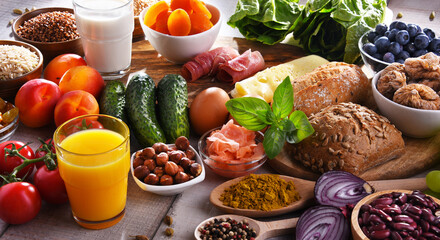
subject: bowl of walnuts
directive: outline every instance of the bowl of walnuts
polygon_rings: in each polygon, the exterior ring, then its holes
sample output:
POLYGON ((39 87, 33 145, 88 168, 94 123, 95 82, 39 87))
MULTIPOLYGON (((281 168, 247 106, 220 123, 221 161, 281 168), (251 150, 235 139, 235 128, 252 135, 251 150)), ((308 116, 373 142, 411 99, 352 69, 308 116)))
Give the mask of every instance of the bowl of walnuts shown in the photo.
POLYGON ((153 146, 142 149, 132 154, 131 159, 131 173, 136 183, 142 190, 161 195, 174 195, 182 192, 186 189, 194 185, 203 181, 205 177, 205 170, 200 157, 196 150, 190 144, 187 138, 182 136, 176 139, 175 144, 155 143, 153 146))

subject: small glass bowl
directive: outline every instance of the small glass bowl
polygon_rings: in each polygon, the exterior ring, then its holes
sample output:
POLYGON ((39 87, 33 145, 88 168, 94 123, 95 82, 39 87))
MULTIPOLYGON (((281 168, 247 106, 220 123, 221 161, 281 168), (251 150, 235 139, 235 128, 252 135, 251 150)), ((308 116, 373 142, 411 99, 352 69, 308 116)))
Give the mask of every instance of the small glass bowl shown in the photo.
POLYGON ((8 141, 15 132, 18 127, 19 123, 18 118, 19 120, 19 115, 17 115, 11 123, 10 123, 5 127, 0 129, 0 143, 6 141, 8 141))
MULTIPOLYGON (((221 176, 228 178, 234 178, 247 175, 254 172, 266 162, 267 158, 266 153, 259 159, 245 162, 235 163, 226 163, 222 161, 215 160, 209 157, 207 151, 206 152, 207 139, 211 134, 211 132, 221 129, 221 127, 219 127, 208 131, 201 136, 198 143, 198 147, 199 153, 203 161, 212 171, 221 176)), ((258 131, 255 139, 257 143, 262 142, 264 138, 264 134, 258 131)))
POLYGON ((375 73, 376 73, 382 70, 391 64, 391 63, 386 62, 375 58, 368 54, 362 49, 363 45, 369 42, 367 38, 367 34, 371 31, 364 33, 360 39, 359 40, 358 45, 364 64, 369 68, 375 73))

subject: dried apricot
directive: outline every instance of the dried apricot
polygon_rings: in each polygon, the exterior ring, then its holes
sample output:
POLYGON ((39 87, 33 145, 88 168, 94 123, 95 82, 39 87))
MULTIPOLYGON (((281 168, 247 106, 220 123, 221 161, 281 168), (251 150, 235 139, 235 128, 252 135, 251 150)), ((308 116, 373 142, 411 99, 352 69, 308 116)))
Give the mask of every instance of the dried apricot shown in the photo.
POLYGON ((201 13, 194 12, 190 15, 191 25, 191 29, 189 34, 197 34, 205 31, 211 28, 213 25, 212 23, 205 14, 201 13))
POLYGON ((172 36, 184 36, 188 35, 191 29, 191 22, 188 14, 185 10, 181 9, 175 9, 170 15, 167 22, 168 30, 172 36))
POLYGON ((199 0, 190 0, 190 5, 192 9, 194 12, 199 13, 206 15, 208 19, 211 19, 212 15, 211 13, 203 2, 199 0))
POLYGON ((164 34, 170 34, 168 29, 167 22, 169 17, 171 13, 171 11, 166 11, 168 12, 164 12, 160 13, 157 17, 157 20, 154 28, 153 29, 164 34))
POLYGON ((170 7, 172 11, 173 11, 180 8, 181 9, 185 10, 189 15, 193 10, 190 3, 190 0, 171 0, 170 7))
POLYGON ((169 10, 169 6, 167 2, 163 1, 160 1, 150 7, 147 11, 145 15, 144 22, 145 25, 151 28, 156 22, 157 20, 158 15, 163 12, 167 12, 169 10))

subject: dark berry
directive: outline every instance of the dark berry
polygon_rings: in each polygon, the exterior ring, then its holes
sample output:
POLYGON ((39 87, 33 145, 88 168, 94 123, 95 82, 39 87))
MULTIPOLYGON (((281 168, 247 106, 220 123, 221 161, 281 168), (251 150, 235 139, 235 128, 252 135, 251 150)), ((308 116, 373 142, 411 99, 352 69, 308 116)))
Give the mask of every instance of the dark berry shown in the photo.
POLYGON ((378 24, 377 24, 375 28, 376 33, 383 36, 385 32, 386 32, 388 28, 386 24, 382 23, 378 24))
POLYGON ((407 30, 407 25, 403 22, 399 21, 397 22, 395 27, 400 30, 407 30))
POLYGON ((421 35, 417 35, 414 40, 414 44, 417 49, 426 49, 428 47, 429 43, 429 38, 428 36, 424 34, 419 34, 421 35))
POLYGON ((386 52, 388 53, 385 53, 383 57, 383 61, 390 63, 393 63, 395 60, 395 56, 390 52, 386 52))
POLYGON ((418 57, 424 55, 428 52, 426 49, 421 49, 414 52, 414 57, 418 57))
POLYGON ((371 31, 367 34, 367 38, 369 42, 374 43, 374 41, 377 35, 377 33, 373 31, 371 31))
POLYGON ((367 54, 371 56, 377 52, 377 48, 374 44, 370 43, 367 43, 363 45, 363 49, 367 54))
POLYGON ((399 58, 400 59, 398 59, 395 61, 401 64, 404 64, 405 60, 399 58))
POLYGON ((395 29, 396 27, 396 25, 398 21, 394 21, 390 24, 389 29, 395 29))
POLYGON ((397 32, 396 37, 396 41, 402 45, 404 45, 408 43, 410 39, 408 31, 404 30, 399 30, 401 31, 397 32))
POLYGON ((374 45, 376 45, 378 52, 386 52, 388 49, 390 45, 390 42, 388 38, 384 36, 380 37, 374 42, 374 45))
POLYGON ((423 31, 429 38, 430 40, 434 38, 435 38, 435 34, 432 30, 428 28, 424 28, 423 31))
POLYGON ((390 30, 385 32, 385 36, 388 37, 388 38, 391 42, 395 41, 395 38, 398 31, 397 29, 392 29, 390 30))
POLYGON ((411 55, 409 56, 413 56, 415 51, 417 50, 414 45, 414 43, 409 43, 405 45, 404 44, 403 50, 408 52, 411 55))
POLYGON ((401 51, 396 57, 399 59, 403 59, 404 60, 410 57, 410 54, 406 51, 405 50, 401 51))
POLYGON ((440 38, 438 37, 433 39, 432 39, 429 44, 429 50, 433 52, 440 52, 440 38))
POLYGON ((418 29, 416 25, 414 24, 408 24, 407 30, 409 34, 409 35, 411 38, 415 37, 418 32, 418 29))
POLYGON ((382 60, 383 56, 382 54, 378 53, 374 54, 373 53, 372 57, 379 60, 382 60))
POLYGON ((388 51, 392 53, 396 56, 402 51, 402 46, 397 42, 391 42, 389 47, 388 50, 388 51))

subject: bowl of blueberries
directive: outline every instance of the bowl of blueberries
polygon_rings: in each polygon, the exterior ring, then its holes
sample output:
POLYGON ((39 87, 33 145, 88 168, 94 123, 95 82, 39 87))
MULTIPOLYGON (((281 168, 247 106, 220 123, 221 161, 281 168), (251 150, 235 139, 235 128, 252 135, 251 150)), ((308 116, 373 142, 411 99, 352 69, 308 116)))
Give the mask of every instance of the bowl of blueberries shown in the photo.
POLYGON ((394 21, 388 26, 383 23, 376 25, 375 29, 364 34, 359 41, 359 47, 363 61, 367 66, 375 72, 378 72, 394 62, 398 62, 403 64, 406 59, 412 57, 418 57, 430 52, 440 55, 440 38, 436 36, 433 30, 426 28, 422 29, 418 24, 407 24, 401 21, 394 21))

